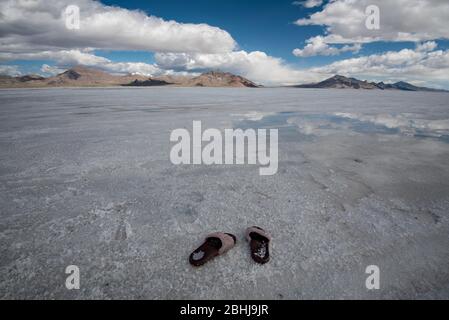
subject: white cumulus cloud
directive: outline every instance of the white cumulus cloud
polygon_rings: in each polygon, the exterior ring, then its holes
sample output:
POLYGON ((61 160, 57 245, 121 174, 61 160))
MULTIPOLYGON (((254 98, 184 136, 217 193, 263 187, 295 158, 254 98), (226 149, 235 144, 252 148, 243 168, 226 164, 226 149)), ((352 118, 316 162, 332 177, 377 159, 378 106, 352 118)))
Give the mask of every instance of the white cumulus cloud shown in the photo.
POLYGON ((18 66, 14 65, 0 65, 0 75, 15 76, 20 76, 21 74, 21 73, 18 66))
MULTIPOLYGON (((324 66, 302 69, 290 65, 282 59, 271 56, 264 52, 238 50, 234 39, 224 30, 204 24, 190 24, 164 20, 143 12, 104 5, 100 2, 91 0, 54 0, 50 6, 46 0, 0 0, 0 61, 7 62, 0 69, 0 73, 18 75, 20 71, 13 61, 24 60, 47 60, 55 63, 41 66, 41 71, 47 74, 54 74, 75 65, 91 66, 113 73, 129 73, 153 76, 164 74, 186 74, 215 69, 236 73, 264 85, 294 84, 320 81, 337 73, 369 80, 402 80, 422 85, 433 85, 449 88, 449 50, 438 50, 436 41, 417 41, 424 39, 448 38, 447 17, 448 1, 434 0, 431 7, 428 0, 398 0, 399 6, 390 1, 374 0, 334 0, 327 2, 321 10, 296 23, 301 25, 318 24, 326 27, 326 34, 309 38, 304 48, 292 51, 299 57, 318 55, 336 55, 342 52, 358 52, 361 43, 383 39, 394 41, 404 38, 416 39, 416 49, 406 49, 341 60, 324 66), (155 53, 155 63, 135 62, 116 62, 96 54, 96 49, 111 50, 141 50, 155 53), (382 38, 374 31, 368 32, 364 26, 364 6, 372 3, 380 5, 382 38), (62 12, 68 4, 80 6, 80 30, 70 30, 66 28, 62 12), (418 15, 405 17, 404 10, 418 15), (421 16, 433 16, 430 20, 421 16)), ((300 5, 312 5, 312 1, 305 1, 300 5)))
POLYGON ((296 5, 298 5, 303 6, 307 8, 311 8, 316 7, 322 5, 323 1, 324 0, 305 0, 301 1, 295 1, 291 4, 296 5))
POLYGON ((113 73, 124 73, 139 74, 151 76, 167 73, 155 65, 141 62, 114 62, 106 58, 98 56, 89 50, 80 51, 80 50, 73 50, 48 51, 25 53, 19 53, 15 54, 11 53, 0 53, 0 61, 15 60, 50 60, 55 61, 56 66, 52 66, 44 65, 40 70, 46 73, 53 74, 59 73, 58 70, 62 70, 77 65, 82 65, 96 68, 113 73))
POLYGON ((335 46, 329 46, 324 40, 323 36, 316 36, 306 40, 306 46, 302 49, 297 48, 293 50, 293 54, 298 57, 307 57, 314 56, 318 55, 329 56, 337 55, 343 52, 351 52, 355 53, 359 52, 361 48, 361 44, 345 45, 339 48, 335 46))
POLYGON ((433 42, 427 42, 422 44, 418 44, 415 49, 404 49, 397 51, 390 51, 383 53, 341 60, 337 61, 325 66, 310 68, 309 72, 330 75, 335 74, 339 74, 358 77, 364 79, 369 79, 403 81, 435 85, 439 87, 448 87, 449 83, 449 50, 435 50, 437 45, 433 42))
POLYGON ((195 54, 159 53, 155 55, 157 65, 163 68, 169 68, 183 70, 195 70, 220 69, 242 75, 258 83, 267 85, 276 84, 293 84, 299 81, 313 81, 317 79, 316 75, 297 70, 287 65, 282 59, 270 56, 263 52, 259 51, 247 52, 242 50, 228 53, 218 54, 195 54))
POLYGON ((65 71, 65 69, 56 67, 57 66, 51 66, 47 64, 43 64, 40 70, 45 74, 51 75, 51 76, 59 74, 65 71))
POLYGON ((2 51, 21 52, 19 51, 44 50, 91 48, 96 48, 116 50, 138 50, 180 52, 203 52, 212 53, 232 51, 237 45, 229 33, 219 28, 204 24, 180 23, 173 21, 167 21, 140 11, 108 6, 94 0, 54 0, 50 2, 46 0, 2 0, 0 4, 0 38, 2 42, 2 51), (80 29, 74 29, 66 28, 65 8, 70 5, 75 5, 79 7, 80 17, 80 29))
POLYGON ((364 43, 376 41, 422 41, 438 39, 449 39, 449 1, 445 0, 356 0, 332 0, 319 11, 312 14, 307 18, 297 20, 296 24, 301 26, 308 25, 318 25, 326 27, 326 34, 325 38, 326 43, 364 43), (380 21, 380 30, 369 30, 365 25, 367 17, 365 10, 370 4, 379 7, 380 21))

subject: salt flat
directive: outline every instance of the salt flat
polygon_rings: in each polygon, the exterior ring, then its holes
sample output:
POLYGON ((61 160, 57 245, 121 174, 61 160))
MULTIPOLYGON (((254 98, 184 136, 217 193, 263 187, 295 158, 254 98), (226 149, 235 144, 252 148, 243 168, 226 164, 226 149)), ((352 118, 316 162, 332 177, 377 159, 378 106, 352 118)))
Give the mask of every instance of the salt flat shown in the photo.
POLYGON ((167 88, 146 88, 0 90, 0 298, 107 298, 188 299, 449 298, 449 94, 443 93, 268 88, 257 89, 167 88), (173 165, 169 160, 170 132, 177 128, 191 129, 193 120, 200 120, 208 128, 279 128, 279 171, 274 176, 259 176, 258 165, 173 165), (188 264, 188 255, 201 241, 203 236, 212 231, 232 232, 239 238, 236 248, 197 270, 188 264), (246 226, 260 225, 273 235, 272 262, 262 266, 252 263, 243 234, 246 226), (69 291, 65 287, 67 265, 79 265, 81 276, 81 289, 69 291), (374 264, 380 267, 380 290, 366 290, 365 267, 374 264))

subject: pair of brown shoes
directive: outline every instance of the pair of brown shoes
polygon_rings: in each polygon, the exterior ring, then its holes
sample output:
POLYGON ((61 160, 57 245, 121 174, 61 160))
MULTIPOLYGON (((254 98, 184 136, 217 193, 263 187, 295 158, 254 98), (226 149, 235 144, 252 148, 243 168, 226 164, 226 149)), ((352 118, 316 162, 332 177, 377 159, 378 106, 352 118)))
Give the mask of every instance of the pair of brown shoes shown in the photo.
MULTIPOLYGON (((194 266, 201 266, 215 257, 223 254, 235 246, 236 242, 236 238, 233 234, 220 232, 216 232, 208 235, 202 245, 192 252, 189 258, 189 262, 194 266)), ((258 263, 263 264, 269 261, 270 257, 269 249, 271 240, 270 235, 260 227, 254 226, 246 229, 245 235, 250 247, 251 256, 254 261, 258 263)))

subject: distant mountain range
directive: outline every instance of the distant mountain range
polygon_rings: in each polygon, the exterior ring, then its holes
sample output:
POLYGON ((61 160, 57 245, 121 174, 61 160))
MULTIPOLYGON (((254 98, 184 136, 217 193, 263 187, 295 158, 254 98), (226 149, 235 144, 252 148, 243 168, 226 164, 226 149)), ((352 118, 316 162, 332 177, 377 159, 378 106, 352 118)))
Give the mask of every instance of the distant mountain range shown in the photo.
POLYGON ((36 75, 28 75, 20 77, 10 77, 4 76, 0 77, 0 87, 74 87, 78 86, 83 87, 109 86, 125 84, 135 80, 144 80, 148 78, 138 75, 114 75, 95 69, 82 66, 77 66, 55 76, 46 78, 36 75))
POLYGON ((317 88, 324 89, 328 88, 343 89, 368 89, 393 90, 416 91, 433 91, 431 92, 446 91, 432 88, 422 87, 415 86, 409 83, 402 81, 390 84, 386 84, 382 82, 377 83, 375 82, 362 81, 354 78, 351 78, 339 75, 336 75, 321 82, 310 84, 296 85, 291 87, 300 88, 317 88))
POLYGON ((217 71, 211 71, 194 77, 179 77, 173 76, 169 77, 165 76, 151 78, 144 80, 136 80, 130 83, 126 84, 126 86, 151 86, 170 85, 190 87, 249 87, 254 88, 259 86, 253 82, 243 77, 229 73, 217 71))
POLYGON ((55 76, 46 78, 38 75, 29 75, 18 77, 0 76, 0 87, 6 88, 17 87, 84 87, 107 86, 165 86, 202 87, 250 87, 254 88, 259 86, 253 82, 243 77, 229 73, 217 71, 212 71, 193 77, 168 75, 157 77, 150 77, 139 75, 113 75, 97 69, 89 68, 82 66, 77 66, 55 76))
MULTIPOLYGON (((28 75, 17 77, 4 76, 0 75, 0 88, 45 87, 92 87, 115 86, 134 86, 138 87, 149 86, 167 86, 190 87, 244 87, 253 88, 262 87, 243 77, 226 72, 216 71, 212 71, 204 73, 198 76, 193 76, 167 75, 155 77, 151 77, 140 75, 113 75, 100 70, 83 66, 77 66, 55 76, 46 78, 39 75, 28 75)), ((446 91, 435 89, 415 86, 406 82, 398 82, 390 84, 362 81, 357 79, 338 75, 317 83, 289 86, 295 88, 323 88, 384 90, 425 91, 446 91)))

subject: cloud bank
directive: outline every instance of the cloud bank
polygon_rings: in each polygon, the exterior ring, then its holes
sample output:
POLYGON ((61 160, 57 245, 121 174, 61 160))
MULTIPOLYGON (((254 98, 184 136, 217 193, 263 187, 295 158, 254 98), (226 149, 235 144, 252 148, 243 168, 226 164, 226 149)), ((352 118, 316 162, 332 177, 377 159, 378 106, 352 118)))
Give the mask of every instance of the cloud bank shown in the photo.
POLYGON ((18 76, 22 75, 18 68, 18 66, 12 65, 0 65, 0 75, 14 76, 18 76))
POLYGON ((316 7, 322 5, 323 1, 324 0, 305 0, 301 1, 295 1, 291 3, 294 5, 302 6, 306 8, 311 8, 316 7))
POLYGON ((333 0, 324 6, 322 10, 312 14, 309 18, 300 19, 295 22, 298 26, 313 25, 325 26, 327 33, 325 39, 327 43, 363 43, 377 41, 422 41, 438 39, 449 39, 449 29, 447 23, 449 16, 449 2, 445 0, 356 0, 333 0), (380 30, 371 30, 365 27, 366 16, 365 9, 371 5, 376 5, 380 11, 380 30))
POLYGON ((422 44, 418 44, 415 49, 403 49, 399 51, 390 51, 383 53, 360 57, 341 60, 322 67, 311 68, 309 71, 324 74, 338 74, 356 76, 363 78, 383 80, 389 79, 397 81, 401 80, 419 83, 419 81, 431 83, 439 87, 438 83, 444 86, 448 85, 449 63, 449 50, 434 50, 438 47, 435 42, 431 41, 422 44))
POLYGON ((191 71, 205 70, 210 69, 220 69, 243 75, 254 81, 267 85, 284 84, 293 84, 299 81, 316 80, 317 78, 302 71, 291 68, 281 59, 270 56, 263 52, 259 51, 248 52, 244 51, 236 51, 222 54, 193 54, 159 53, 155 55, 157 65, 163 68, 191 71))
POLYGON ((307 57, 314 56, 318 55, 329 56, 337 55, 343 52, 352 52, 356 53, 361 50, 361 44, 345 45, 340 48, 334 46, 330 46, 325 42, 324 37, 320 36, 316 36, 306 40, 307 45, 302 49, 294 49, 293 54, 298 57, 307 57))
POLYGON ((448 26, 449 16, 449 1, 443 0, 350 0, 332 0, 319 11, 312 14, 307 18, 299 19, 294 23, 300 26, 306 26, 313 25, 325 27, 325 35, 313 37, 306 41, 306 46, 301 49, 297 48, 293 52, 296 56, 305 57, 320 55, 335 55, 341 52, 349 51, 358 52, 360 44, 381 41, 391 41, 395 42, 404 41, 420 42, 439 39, 449 39, 449 30, 448 26), (379 29, 366 28, 367 13, 367 7, 373 5, 379 7, 379 29), (346 50, 341 50, 329 44, 346 44, 346 50), (347 44, 353 44, 359 47, 352 47, 347 44))
POLYGON ((193 73, 214 69, 236 73, 263 85, 286 85, 320 81, 335 74, 348 75, 370 80, 388 79, 409 81, 418 84, 431 84, 440 87, 449 87, 449 54, 447 50, 438 50, 436 41, 420 41, 430 39, 448 38, 449 2, 440 0, 400 0, 396 1, 372 0, 333 0, 323 5, 322 1, 299 1, 298 5, 319 10, 307 18, 298 20, 297 25, 324 25, 327 33, 309 38, 304 47, 293 50, 293 54, 301 58, 317 55, 336 56, 343 52, 359 53, 362 43, 381 40, 388 41, 400 41, 407 38, 417 42, 415 49, 405 49, 340 60, 323 66, 300 69, 262 51, 247 52, 239 49, 237 44, 229 33, 219 28, 205 24, 193 24, 168 21, 139 11, 104 5, 100 2, 91 0, 54 0, 51 6, 44 0, 1 0, 0 5, 0 64, 0 74, 19 75, 21 70, 13 61, 26 60, 46 61, 39 70, 47 75, 54 74, 74 65, 82 65, 94 67, 113 73, 129 73, 153 76, 164 74, 193 73), (135 62, 116 62, 96 54, 96 50, 139 50, 154 53, 155 63, 135 62), (378 4, 381 10, 381 32, 365 29, 365 6, 369 4, 378 4), (66 27, 63 11, 69 5, 77 5, 80 9, 80 28, 71 30, 66 27), (55 65, 50 65, 47 61, 52 61, 55 65))
POLYGON ((14 52, 21 51, 28 51, 33 49, 44 50, 90 48, 97 48, 115 50, 142 50, 166 52, 205 52, 212 53, 232 51, 235 47, 236 43, 229 33, 219 28, 203 24, 179 23, 175 21, 167 21, 147 14, 141 11, 131 10, 104 5, 97 1, 85 0, 52 0, 51 5, 45 0, 5 0, 0 2, 0 36, 2 40, 2 50, 14 52), (66 27, 65 10, 68 5, 75 5, 79 7, 80 16, 80 29, 70 29, 66 27))

